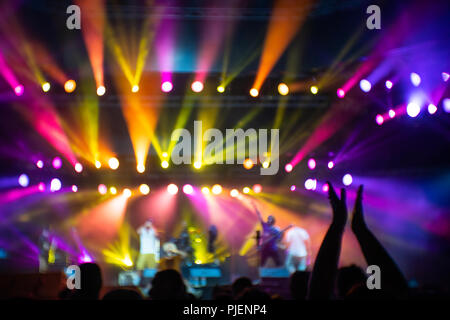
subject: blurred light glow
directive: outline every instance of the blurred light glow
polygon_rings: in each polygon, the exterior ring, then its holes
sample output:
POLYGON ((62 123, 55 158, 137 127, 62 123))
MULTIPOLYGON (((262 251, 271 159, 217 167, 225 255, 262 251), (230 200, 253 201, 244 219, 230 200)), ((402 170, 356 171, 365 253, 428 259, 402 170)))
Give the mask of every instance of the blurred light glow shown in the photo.
POLYGON ((202 165, 203 164, 199 161, 195 161, 193 165, 195 169, 200 169, 202 165))
POLYGON ((167 93, 171 91, 172 91, 173 87, 173 84, 169 81, 164 81, 161 85, 161 89, 162 91, 167 93))
POLYGON ((312 179, 310 178, 306 180, 304 185, 306 190, 314 190, 316 189, 317 181, 314 179, 312 179))
POLYGON ((210 193, 210 189, 207 187, 202 187, 201 192, 206 195, 210 193))
POLYGON ((29 179, 27 175, 25 174, 21 174, 18 179, 18 181, 19 185, 23 187, 27 187, 29 184, 29 179))
POLYGON ((327 165, 330 170, 335 166, 333 165, 335 165, 333 161, 329 161, 327 165))
POLYGON ((315 159, 311 158, 308 161, 308 167, 310 170, 314 170, 316 167, 316 163, 315 159))
POLYGON ((42 89, 44 92, 48 92, 50 90, 51 86, 49 82, 46 82, 42 84, 42 89))
POLYGON ((225 87, 223 86, 219 86, 218 85, 217 90, 219 93, 223 93, 225 91, 225 87))
POLYGON ((410 74, 410 80, 413 85, 417 87, 419 86, 421 82, 421 77, 416 73, 414 72, 410 74))
POLYGON ((132 90, 133 93, 135 93, 139 91, 139 86, 137 85, 133 85, 131 90, 132 90))
POLYGON ((165 169, 169 167, 169 162, 167 160, 163 160, 161 163, 161 167, 165 169))
POLYGON ((382 125, 384 121, 384 119, 382 115, 378 114, 376 117, 376 122, 378 125, 382 125))
POLYGON ((57 178, 55 178, 51 180, 50 186, 50 190, 51 192, 55 192, 60 190, 62 185, 60 180, 57 178))
POLYGON ((73 80, 67 80, 64 85, 64 88, 67 93, 69 93, 73 92, 76 88, 76 82, 73 80))
POLYGON ((343 184, 346 186, 348 186, 352 184, 353 180, 352 176, 349 174, 345 174, 342 179, 343 184))
POLYGON ((345 96, 345 91, 341 88, 340 87, 337 91, 337 96, 340 98, 344 98, 345 96))
POLYGON ((36 166, 41 169, 42 168, 44 167, 44 162, 42 160, 38 160, 36 163, 36 166))
POLYGON ((253 166, 254 164, 252 160, 248 158, 246 160, 245 158, 243 165, 245 169, 250 170, 253 166))
POLYGON ((371 87, 371 83, 368 80, 364 79, 360 81, 360 87, 362 91, 367 93, 368 92, 370 91, 372 86, 371 87))
POLYGON ((444 82, 447 82, 450 77, 450 74, 446 72, 442 72, 442 78, 444 82))
POLYGON ((183 186, 183 192, 188 195, 189 195, 193 194, 194 190, 192 186, 193 185, 187 184, 183 186))
POLYGON ((443 101, 443 107, 445 112, 450 113, 450 100, 449 98, 445 98, 443 101))
POLYGON ((125 188, 123 191, 123 195, 127 198, 131 197, 132 193, 132 192, 129 188, 125 188))
POLYGON ((310 90, 313 95, 314 93, 314 95, 318 93, 318 87, 316 86, 311 86, 310 90))
POLYGON ((77 173, 81 173, 83 171, 83 167, 81 163, 79 163, 79 162, 75 164, 74 168, 77 173))
POLYGON ((410 102, 407 106, 407 114, 411 117, 417 117, 420 112, 420 107, 417 103, 413 102, 410 102))
POLYGON ((150 190, 149 186, 146 184, 141 184, 139 188, 139 189, 141 193, 141 194, 145 195, 149 194, 150 190))
POLYGON ((239 191, 236 189, 232 189, 230 192, 230 196, 233 197, 237 197, 239 195, 239 191))
POLYGON ((102 165, 100 161, 98 160, 96 160, 95 163, 95 167, 98 169, 100 169, 102 165))
POLYGON ((99 96, 103 96, 105 94, 106 90, 107 89, 103 86, 99 86, 97 89, 97 95, 99 96))
POLYGON ((119 160, 117 158, 113 157, 112 157, 108 160, 108 164, 109 166, 112 170, 116 170, 119 166, 119 160))
POLYGON ((391 119, 395 117, 396 113, 393 109, 390 109, 388 113, 388 114, 391 119))
POLYGON ((254 193, 260 193, 262 190, 262 186, 260 184, 257 184, 253 185, 252 189, 254 193))
POLYGON ((429 104, 427 109, 428 109, 429 114, 435 114, 437 111, 437 107, 433 104, 429 104))
POLYGON ((73 192, 77 192, 78 191, 78 187, 76 185, 72 185, 72 189, 71 187, 72 191, 73 192))
POLYGON ((212 188, 212 193, 216 195, 220 194, 222 191, 223 190, 221 185, 217 184, 215 184, 212 188))
POLYGON ((168 193, 174 195, 178 193, 178 187, 174 184, 169 184, 167 188, 168 193))
POLYGON ((278 86, 278 90, 279 94, 284 96, 288 94, 289 92, 289 87, 284 83, 280 83, 278 86))
POLYGON ((295 191, 296 190, 296 186, 294 185, 293 184, 290 188, 291 191, 295 191))
POLYGON ((107 193, 107 187, 103 184, 99 184, 98 187, 98 192, 103 195, 107 193))
POLYGON ((393 82, 389 80, 388 79, 385 83, 386 88, 390 90, 390 88, 391 90, 393 86, 393 82))
POLYGON ((328 192, 329 191, 329 187, 328 184, 324 184, 322 188, 323 193, 324 192, 328 192))
POLYGON ((45 191, 45 184, 42 182, 41 181, 38 185, 38 190, 42 192, 45 191))
POLYGON ((259 93, 258 89, 254 88, 252 88, 249 92, 252 97, 256 97, 260 94, 259 93))
POLYGON ((262 163, 262 167, 264 168, 268 168, 270 164, 270 162, 269 161, 265 161, 262 163))
POLYGON ((204 86, 202 82, 200 81, 194 81, 191 86, 192 91, 193 91, 197 93, 201 92, 203 90, 204 86))
POLYGON ((243 189, 243 193, 246 194, 250 193, 250 190, 252 190, 248 187, 244 187, 243 189))
POLYGON ((61 158, 57 157, 55 157, 52 162, 53 167, 56 169, 60 169, 62 165, 62 161, 61 158))
POLYGON ((288 163, 287 165, 286 163, 285 170, 285 171, 289 173, 290 172, 294 169, 293 168, 292 164, 288 163))
POLYGON ((117 188, 113 186, 109 188, 109 192, 114 195, 117 194, 117 188))
POLYGON ((162 155, 163 158, 168 158, 168 153, 167 152, 163 152, 162 155))
POLYGON ((15 94, 18 96, 19 96, 23 95, 24 91, 24 89, 23 85, 17 85, 14 89, 15 94))
POLYGON ((138 164, 136 168, 138 173, 142 173, 145 172, 145 165, 141 164, 138 164))

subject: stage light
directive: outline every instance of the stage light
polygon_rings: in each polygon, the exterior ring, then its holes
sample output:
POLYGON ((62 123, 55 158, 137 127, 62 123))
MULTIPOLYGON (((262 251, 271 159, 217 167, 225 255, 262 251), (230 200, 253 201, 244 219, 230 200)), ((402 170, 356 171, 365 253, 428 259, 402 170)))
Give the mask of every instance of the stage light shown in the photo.
POLYGON ((178 187, 174 184, 169 184, 167 188, 168 193, 174 195, 178 193, 178 187))
POLYGON ((112 186, 112 187, 109 188, 109 192, 114 195, 118 194, 117 193, 117 188, 112 186))
POLYGON ((290 188, 290 191, 295 191, 296 190, 296 186, 294 185, 293 184, 290 188))
POLYGON ((40 192, 44 192, 46 187, 44 183, 42 182, 41 181, 38 185, 38 189, 40 192))
POLYGON ((328 192, 329 191, 329 187, 328 184, 324 184, 322 188, 323 193, 324 192, 328 192))
POLYGON ((215 184, 212 188, 212 193, 216 195, 220 194, 222 191, 223 190, 221 185, 217 184, 215 184))
POLYGON ((427 109, 428 109, 429 114, 431 114, 431 115, 436 113, 437 109, 437 107, 433 104, 429 104, 427 109))
POLYGON ((253 166, 254 164, 252 160, 248 158, 244 160, 243 165, 245 169, 250 170, 253 166))
POLYGON ((123 261, 124 265, 128 267, 129 267, 133 266, 133 262, 132 262, 130 257, 128 256, 124 258, 123 261))
POLYGON ((376 122, 378 125, 382 125, 384 121, 384 119, 382 115, 378 114, 376 117, 376 122))
POLYGON ((252 88, 249 92, 252 97, 257 97, 259 95, 259 91, 255 88, 252 88))
POLYGON ((250 193, 250 190, 252 190, 248 187, 244 187, 243 189, 243 193, 246 194, 250 193))
POLYGON ((286 163, 285 170, 285 171, 289 173, 290 172, 294 169, 293 168, 292 164, 288 163, 287 165, 286 163))
POLYGON ((310 170, 314 170, 316 166, 316 163, 315 159, 311 158, 308 161, 308 166, 310 170))
POLYGON ((167 160, 163 160, 161 163, 161 167, 165 169, 169 167, 169 162, 167 160))
POLYGON ((127 198, 131 197, 132 193, 132 192, 129 188, 125 188, 123 191, 123 195, 127 198))
POLYGON ((353 180, 352 176, 349 174, 345 174, 342 179, 343 184, 346 186, 348 186, 352 184, 353 180))
POLYGON ((330 170, 335 166, 333 165, 335 165, 333 161, 329 161, 327 165, 330 170))
POLYGON ((203 164, 199 161, 195 161, 193 165, 195 169, 200 169, 202 165, 203 164))
POLYGON ((262 186, 259 184, 255 184, 252 189, 254 193, 260 193, 262 190, 262 186))
POLYGON ((306 180, 304 185, 306 190, 314 190, 316 189, 317 181, 314 179, 312 179, 310 178, 306 180))
POLYGON ((449 98, 445 98, 443 101, 443 107, 445 112, 450 113, 450 100, 449 98))
POLYGON ((73 80, 69 80, 65 82, 64 87, 64 88, 67 93, 71 93, 75 90, 76 86, 76 82, 73 80))
POLYGON ((390 109, 388 113, 388 114, 391 119, 395 117, 396 113, 393 109, 390 109))
POLYGON ((106 194, 107 192, 107 187, 103 184, 99 184, 98 187, 98 192, 102 195, 106 194))
POLYGON ((419 86, 421 82, 421 78, 418 74, 413 72, 413 73, 410 74, 410 80, 413 85, 417 87, 419 86))
POLYGON ((197 93, 201 92, 202 91, 204 86, 202 82, 198 81, 194 81, 191 86, 192 91, 196 92, 197 93))
POLYGON ((161 84, 161 89, 162 91, 167 93, 171 91, 173 89, 173 85, 170 81, 166 81, 161 84))
POLYGON ((385 83, 386 88, 390 90, 390 88, 391 90, 393 86, 393 82, 389 80, 388 79, 385 83))
POLYGON ((269 161, 265 161, 262 163, 262 167, 266 169, 267 168, 269 167, 270 163, 269 161))
POLYGON ((61 185, 62 185, 60 180, 57 178, 55 178, 51 180, 50 185, 50 191, 53 192, 59 191, 61 189, 61 185))
POLYGON ((109 166, 112 170, 116 170, 119 166, 119 160, 117 158, 113 157, 111 157, 108 161, 109 166))
POLYGON ((77 173, 81 173, 83 171, 83 167, 81 163, 79 163, 79 162, 75 164, 74 168, 77 173))
POLYGON ((145 172, 145 165, 141 164, 138 164, 136 168, 138 173, 142 173, 145 172))
POLYGON ((407 114, 411 117, 417 117, 420 112, 420 107, 417 103, 413 102, 410 102, 407 106, 407 114))
POLYGON ((42 160, 38 160, 36 163, 36 166, 41 169, 44 167, 44 162, 42 160))
POLYGON ((131 90, 134 94, 135 93, 139 91, 139 86, 137 85, 133 85, 131 90))
POLYGON ((311 93, 315 95, 316 94, 318 93, 318 87, 316 86, 311 86, 310 89, 311 93))
POLYGON ((24 89, 23 85, 17 85, 14 89, 15 94, 18 96, 19 96, 23 95, 24 91, 24 89))
POLYGON ((139 188, 140 192, 144 195, 145 195, 149 194, 150 190, 149 186, 146 184, 141 184, 139 188))
POLYGON ((289 87, 284 83, 280 83, 278 86, 278 90, 279 94, 284 96, 288 94, 289 92, 289 87))
POLYGON ((27 175, 25 174, 21 174, 18 179, 18 181, 19 185, 23 187, 27 187, 29 184, 29 179, 27 175))
POLYGON ((232 189, 230 192, 230 196, 234 198, 237 197, 238 197, 239 193, 240 192, 236 189, 232 189))
POLYGON ((450 76, 450 74, 446 72, 442 72, 442 75, 441 73, 443 81, 446 82, 449 80, 450 76))
POLYGON ((100 169, 102 165, 100 161, 98 160, 96 160, 95 163, 95 167, 98 169, 100 169))
POLYGON ((56 169, 60 169, 62 165, 62 161, 61 158, 57 157, 55 157, 52 162, 53 167, 56 169))
POLYGON ((223 86, 219 86, 218 85, 217 90, 219 93, 223 93, 225 91, 225 87, 223 86))
POLYGON ((362 91, 367 93, 368 92, 371 90, 371 84, 368 80, 364 79, 360 81, 360 87, 362 91))
POLYGON ((42 84, 42 88, 43 92, 48 92, 50 90, 51 86, 49 82, 46 82, 42 84))
POLYGON ((105 94, 106 90, 107 89, 103 86, 99 86, 97 89, 97 95, 99 96, 103 96, 105 94))
POLYGON ((76 185, 72 185, 72 189, 71 187, 72 192, 77 192, 78 191, 78 187, 76 185))
POLYGON ((341 88, 340 87, 337 91, 337 96, 340 98, 344 98, 345 96, 345 91, 341 88))
POLYGON ((194 190, 192 186, 189 184, 187 184, 183 186, 183 192, 188 195, 189 195, 193 194, 194 190))
POLYGON ((167 152, 163 152, 162 155, 163 158, 168 158, 168 153, 167 152))
POLYGON ((206 195, 210 193, 210 191, 208 187, 202 187, 201 192, 206 195))

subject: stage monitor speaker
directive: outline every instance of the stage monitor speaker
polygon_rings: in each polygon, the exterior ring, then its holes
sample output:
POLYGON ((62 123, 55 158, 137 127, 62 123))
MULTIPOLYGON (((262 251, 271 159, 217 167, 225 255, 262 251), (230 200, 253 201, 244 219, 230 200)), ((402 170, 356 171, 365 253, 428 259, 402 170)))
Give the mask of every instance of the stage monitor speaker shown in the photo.
POLYGON ((213 286, 218 284, 220 279, 222 275, 221 269, 217 267, 213 266, 207 267, 208 266, 202 267, 191 267, 189 270, 189 281, 193 287, 200 287, 213 286))
POLYGON ((288 278, 290 277, 290 273, 289 272, 286 268, 282 267, 278 267, 280 268, 259 268, 260 278, 288 278))

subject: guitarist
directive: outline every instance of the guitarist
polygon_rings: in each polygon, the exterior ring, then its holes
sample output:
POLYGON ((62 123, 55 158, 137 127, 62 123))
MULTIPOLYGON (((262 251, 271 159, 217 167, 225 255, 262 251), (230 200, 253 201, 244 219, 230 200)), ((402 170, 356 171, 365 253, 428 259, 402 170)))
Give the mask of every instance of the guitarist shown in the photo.
POLYGON ((282 265, 280 257, 278 251, 280 241, 282 237, 282 233, 279 228, 275 226, 275 218, 271 215, 269 215, 266 222, 262 218, 261 214, 253 201, 252 204, 255 210, 263 229, 261 245, 260 249, 261 251, 261 258, 260 265, 263 267, 266 263, 268 258, 272 258, 278 268, 282 265))

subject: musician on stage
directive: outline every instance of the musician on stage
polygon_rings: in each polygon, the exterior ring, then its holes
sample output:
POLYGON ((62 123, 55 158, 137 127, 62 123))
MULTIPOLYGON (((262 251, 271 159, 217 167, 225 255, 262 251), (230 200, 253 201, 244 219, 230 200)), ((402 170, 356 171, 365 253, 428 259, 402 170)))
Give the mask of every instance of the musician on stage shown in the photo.
POLYGON ((267 261, 271 257, 277 267, 281 266, 281 259, 278 253, 279 243, 282 237, 282 234, 279 228, 275 226, 275 218, 271 215, 269 215, 266 222, 262 218, 261 214, 254 203, 252 203, 258 217, 262 226, 263 232, 262 236, 261 251, 261 259, 260 264, 263 268, 267 261))
POLYGON ((311 249, 310 238, 308 232, 304 229, 296 226, 287 231, 287 232, 284 240, 286 244, 287 250, 287 256, 285 264, 289 272, 292 273, 296 271, 305 271, 307 267, 309 258, 311 253, 311 249))
POLYGON ((157 233, 153 226, 152 220, 148 219, 137 231, 140 237, 140 253, 136 265, 137 270, 143 270, 149 268, 156 268, 156 264, 159 259, 160 249, 160 241, 157 236, 157 233))

